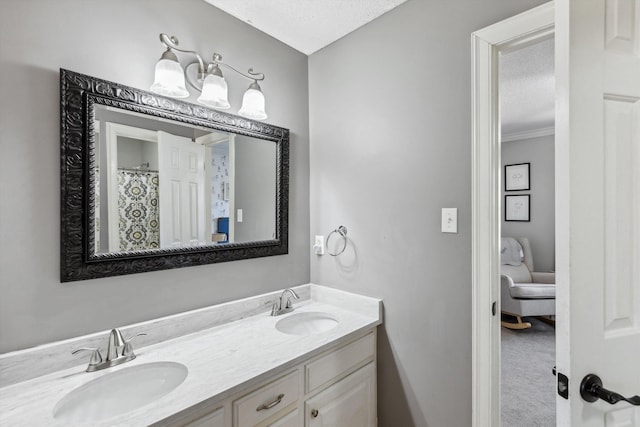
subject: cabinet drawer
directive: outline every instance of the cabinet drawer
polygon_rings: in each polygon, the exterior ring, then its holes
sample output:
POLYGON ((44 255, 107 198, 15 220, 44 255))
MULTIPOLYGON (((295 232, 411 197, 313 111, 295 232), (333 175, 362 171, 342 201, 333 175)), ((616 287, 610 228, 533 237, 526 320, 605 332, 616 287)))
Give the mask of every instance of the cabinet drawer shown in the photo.
POLYGON ((267 427, 300 427, 303 423, 302 418, 298 409, 295 410, 272 423, 267 424, 267 427))
POLYGON ((373 359, 375 354, 375 335, 372 333, 344 347, 330 353, 310 363, 305 366, 306 384, 306 393, 310 392, 332 380, 336 379, 350 372, 356 368, 373 359))
POLYGON ((245 427, 254 426, 270 417, 298 400, 300 380, 299 371, 297 370, 287 375, 267 384, 250 394, 233 402, 233 407, 234 427, 245 427))

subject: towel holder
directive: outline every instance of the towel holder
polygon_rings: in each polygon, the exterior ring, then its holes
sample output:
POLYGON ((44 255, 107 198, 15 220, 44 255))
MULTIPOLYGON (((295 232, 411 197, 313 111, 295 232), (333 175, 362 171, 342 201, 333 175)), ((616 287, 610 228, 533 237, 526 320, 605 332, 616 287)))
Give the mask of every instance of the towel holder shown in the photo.
POLYGON ((339 227, 331 232, 327 237, 325 244, 328 254, 332 256, 337 256, 341 254, 345 251, 347 244, 347 228, 343 226, 339 226, 339 227), (343 242, 343 246, 339 251, 333 252, 329 249, 329 242, 333 234, 338 234, 340 238, 341 238, 343 242))

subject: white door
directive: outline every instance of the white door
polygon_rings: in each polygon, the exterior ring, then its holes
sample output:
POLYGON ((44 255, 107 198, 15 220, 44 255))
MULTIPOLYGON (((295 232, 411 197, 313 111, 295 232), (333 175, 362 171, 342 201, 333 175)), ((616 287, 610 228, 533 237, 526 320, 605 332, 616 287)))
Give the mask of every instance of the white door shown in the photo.
POLYGON ((159 188, 160 218, 160 240, 162 248, 184 246, 191 246, 210 241, 211 235, 206 213, 210 211, 205 202, 206 197, 205 148, 201 145, 193 143, 191 139, 170 134, 162 131, 158 131, 159 159, 159 188))
POLYGON ((602 401, 588 403, 581 398, 579 390, 582 378, 591 373, 599 375, 606 388, 626 396, 640 395, 640 0, 557 0, 556 5, 556 68, 557 112, 556 136, 557 228, 557 278, 558 288, 557 369, 569 377, 569 400, 558 397, 558 426, 615 426, 640 427, 640 407, 623 402, 611 405, 602 401))

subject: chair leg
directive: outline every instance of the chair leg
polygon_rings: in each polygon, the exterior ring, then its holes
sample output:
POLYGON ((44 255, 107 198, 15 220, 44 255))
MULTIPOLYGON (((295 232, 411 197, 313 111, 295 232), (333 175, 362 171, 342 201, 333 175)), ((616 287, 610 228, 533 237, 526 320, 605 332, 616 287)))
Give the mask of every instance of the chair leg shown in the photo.
POLYGON ((532 326, 530 322, 524 322, 522 321, 522 317, 517 315, 512 315, 516 318, 517 322, 515 323, 507 322, 503 320, 501 322, 501 326, 502 326, 509 329, 516 330, 521 330, 531 328, 531 325, 532 326))
POLYGON ((555 327, 556 322, 555 320, 555 316, 536 316, 539 320, 551 326, 555 327))

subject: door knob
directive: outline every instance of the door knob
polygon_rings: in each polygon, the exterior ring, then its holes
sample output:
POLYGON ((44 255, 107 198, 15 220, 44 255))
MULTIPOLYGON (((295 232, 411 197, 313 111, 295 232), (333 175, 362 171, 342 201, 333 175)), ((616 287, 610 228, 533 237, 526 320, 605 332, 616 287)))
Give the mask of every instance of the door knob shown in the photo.
POLYGON ((608 390, 603 387, 602 381, 596 374, 588 374, 583 379, 580 386, 580 394, 583 399, 588 402, 594 402, 601 399, 611 404, 615 404, 621 401, 625 401, 633 405, 640 406, 640 396, 634 396, 627 398, 617 393, 608 390))

